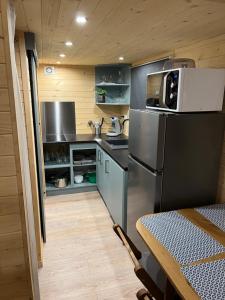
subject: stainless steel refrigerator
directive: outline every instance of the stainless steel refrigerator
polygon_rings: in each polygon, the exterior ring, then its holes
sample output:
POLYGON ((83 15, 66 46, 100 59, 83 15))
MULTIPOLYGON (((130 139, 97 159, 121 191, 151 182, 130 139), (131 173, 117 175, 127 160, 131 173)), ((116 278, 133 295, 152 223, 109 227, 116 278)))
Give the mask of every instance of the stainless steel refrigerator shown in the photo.
POLYGON ((147 110, 130 109, 129 149, 128 186, 127 209, 127 233, 132 240, 143 253, 147 249, 136 231, 136 222, 141 216, 152 213, 197 206, 213 203, 216 199, 218 176, 224 129, 224 114, 216 112, 208 113, 185 113, 179 114, 147 110))

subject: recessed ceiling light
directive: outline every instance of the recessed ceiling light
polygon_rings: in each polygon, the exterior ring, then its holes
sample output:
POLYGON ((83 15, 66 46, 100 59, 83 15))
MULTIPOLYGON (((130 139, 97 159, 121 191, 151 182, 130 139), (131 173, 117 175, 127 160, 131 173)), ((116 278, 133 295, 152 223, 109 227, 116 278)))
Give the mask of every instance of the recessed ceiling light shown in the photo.
POLYGON ((118 59, 120 60, 118 61, 123 61, 124 59, 123 55, 122 57, 121 55, 118 59))
POLYGON ((66 55, 62 53, 63 54, 59 54, 60 57, 63 58, 66 56, 66 55))
POLYGON ((59 61, 55 62, 58 64, 61 64, 61 62, 59 61))
POLYGON ((73 45, 74 44, 70 41, 66 41, 65 44, 65 45, 69 47, 73 45))
POLYGON ((88 19, 84 16, 77 16, 76 18, 76 22, 81 25, 82 25, 86 24, 87 20, 88 19))

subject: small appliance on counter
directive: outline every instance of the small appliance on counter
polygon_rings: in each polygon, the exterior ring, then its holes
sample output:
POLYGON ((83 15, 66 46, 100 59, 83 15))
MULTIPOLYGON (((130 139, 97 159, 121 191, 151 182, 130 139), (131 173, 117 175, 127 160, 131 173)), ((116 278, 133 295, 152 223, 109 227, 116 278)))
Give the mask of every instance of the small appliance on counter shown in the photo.
POLYGON ((122 125, 121 125, 119 117, 113 116, 110 118, 112 123, 111 126, 112 127, 110 131, 108 131, 106 135, 109 136, 114 137, 120 135, 122 132, 122 125))

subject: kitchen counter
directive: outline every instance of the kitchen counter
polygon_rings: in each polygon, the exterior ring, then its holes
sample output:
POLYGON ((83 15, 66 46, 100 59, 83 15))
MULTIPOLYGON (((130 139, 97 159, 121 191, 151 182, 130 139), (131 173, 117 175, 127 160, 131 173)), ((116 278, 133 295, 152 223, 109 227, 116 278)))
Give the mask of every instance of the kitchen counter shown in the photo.
POLYGON ((128 149, 112 149, 103 141, 105 140, 114 139, 118 140, 119 139, 127 139, 129 138, 125 135, 121 134, 120 136, 114 137, 110 137, 105 134, 100 135, 102 136, 97 137, 93 134, 78 134, 74 136, 74 138, 69 141, 61 141, 57 142, 53 141, 49 142, 45 142, 44 144, 48 144, 69 143, 71 144, 76 143, 82 143, 95 142, 114 159, 124 170, 128 170, 128 149))

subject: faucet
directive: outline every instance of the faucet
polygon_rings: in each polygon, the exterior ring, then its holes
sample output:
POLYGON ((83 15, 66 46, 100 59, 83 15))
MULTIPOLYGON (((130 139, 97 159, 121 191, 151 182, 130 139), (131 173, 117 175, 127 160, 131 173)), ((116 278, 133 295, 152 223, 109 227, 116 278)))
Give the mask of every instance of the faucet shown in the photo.
POLYGON ((126 121, 129 121, 129 118, 127 118, 123 120, 122 125, 122 132, 124 129, 124 125, 126 121))
POLYGON ((130 120, 129 119, 128 117, 127 119, 123 120, 122 125, 124 127, 125 122, 130 120))

